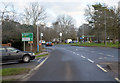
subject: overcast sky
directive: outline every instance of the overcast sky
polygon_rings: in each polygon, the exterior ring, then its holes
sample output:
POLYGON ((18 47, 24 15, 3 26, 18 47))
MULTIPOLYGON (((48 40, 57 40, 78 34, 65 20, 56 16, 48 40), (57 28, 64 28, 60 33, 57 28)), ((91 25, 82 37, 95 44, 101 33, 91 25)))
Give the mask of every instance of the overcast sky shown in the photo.
MULTIPOLYGON (((27 5, 31 2, 40 2, 40 5, 44 7, 46 10, 47 14, 49 18, 46 21, 48 26, 50 26, 52 22, 54 22, 55 21, 57 16, 62 14, 63 16, 63 14, 72 16, 74 18, 76 27, 78 27, 84 23, 86 23, 84 15, 85 10, 87 7, 87 5, 91 5, 97 3, 104 3, 109 6, 116 6, 117 8, 118 4, 118 3, 120 0, 18 0, 20 1, 16 0, 0 0, 2 2, 13 2, 13 5, 14 3, 16 10, 17 8, 17 12, 23 12, 25 6, 29 6, 27 5)), ((0 10, 2 7, 3 6, 0 6, 0 10)))

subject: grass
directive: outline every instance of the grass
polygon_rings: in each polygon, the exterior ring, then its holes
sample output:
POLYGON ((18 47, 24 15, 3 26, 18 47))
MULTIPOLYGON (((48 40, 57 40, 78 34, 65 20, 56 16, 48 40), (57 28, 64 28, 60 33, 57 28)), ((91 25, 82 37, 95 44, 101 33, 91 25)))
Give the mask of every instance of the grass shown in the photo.
POLYGON ((70 45, 77 46, 91 46, 89 47, 94 46, 103 47, 113 47, 118 48, 118 46, 119 48, 118 43, 112 44, 114 43, 107 43, 107 46, 104 45, 106 44, 102 43, 81 43, 83 44, 75 43, 77 44, 72 44, 70 45))
POLYGON ((37 55, 41 53, 42 52, 36 52, 35 55, 37 55))
POLYGON ((8 68, 0 70, 0 74, 3 76, 4 76, 17 75, 27 73, 30 71, 30 68, 8 68))
POLYGON ((49 54, 44 54, 42 55, 36 56, 36 58, 43 57, 43 56, 47 56, 49 54))

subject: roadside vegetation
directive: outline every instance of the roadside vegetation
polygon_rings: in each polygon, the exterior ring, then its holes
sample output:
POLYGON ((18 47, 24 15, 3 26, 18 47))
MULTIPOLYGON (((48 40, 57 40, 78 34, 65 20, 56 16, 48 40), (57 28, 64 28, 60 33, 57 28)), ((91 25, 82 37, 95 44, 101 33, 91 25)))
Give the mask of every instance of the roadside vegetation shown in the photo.
POLYGON ((47 54, 42 54, 44 55, 39 55, 35 57, 38 58, 43 57, 49 55, 47 54))
POLYGON ((27 73, 30 71, 30 68, 8 68, 0 70, 0 75, 5 76, 18 75, 22 74, 27 73))
POLYGON ((118 48, 119 47, 118 42, 114 44, 112 43, 107 43, 106 45, 103 43, 84 43, 80 44, 80 43, 69 44, 69 45, 76 46, 86 46, 95 47, 93 46, 98 47, 113 47, 118 48))

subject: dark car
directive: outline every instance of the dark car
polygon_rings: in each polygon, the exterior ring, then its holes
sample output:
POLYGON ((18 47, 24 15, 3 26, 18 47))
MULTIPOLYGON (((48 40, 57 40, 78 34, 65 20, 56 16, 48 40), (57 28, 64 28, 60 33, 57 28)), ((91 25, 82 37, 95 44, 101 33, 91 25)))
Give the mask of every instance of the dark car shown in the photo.
POLYGON ((22 61, 26 63, 31 61, 30 60, 36 59, 35 58, 35 54, 31 52, 23 51, 21 51, 18 49, 11 47, 3 46, 5 47, 1 46, 3 47, 0 47, 0 51, 2 54, 2 63, 12 61, 22 61))
POLYGON ((51 42, 46 42, 46 44, 44 45, 49 46, 53 46, 53 43, 51 42))

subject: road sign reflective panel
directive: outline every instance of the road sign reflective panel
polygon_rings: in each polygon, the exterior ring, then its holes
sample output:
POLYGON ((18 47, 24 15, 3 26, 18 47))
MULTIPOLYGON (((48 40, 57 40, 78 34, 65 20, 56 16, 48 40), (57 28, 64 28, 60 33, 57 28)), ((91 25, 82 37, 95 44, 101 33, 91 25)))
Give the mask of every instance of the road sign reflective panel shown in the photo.
POLYGON ((62 36, 62 33, 60 33, 60 36, 62 36))
POLYGON ((22 41, 33 41, 33 33, 22 33, 22 41))
POLYGON ((43 36, 43 33, 41 33, 41 36, 43 36))

